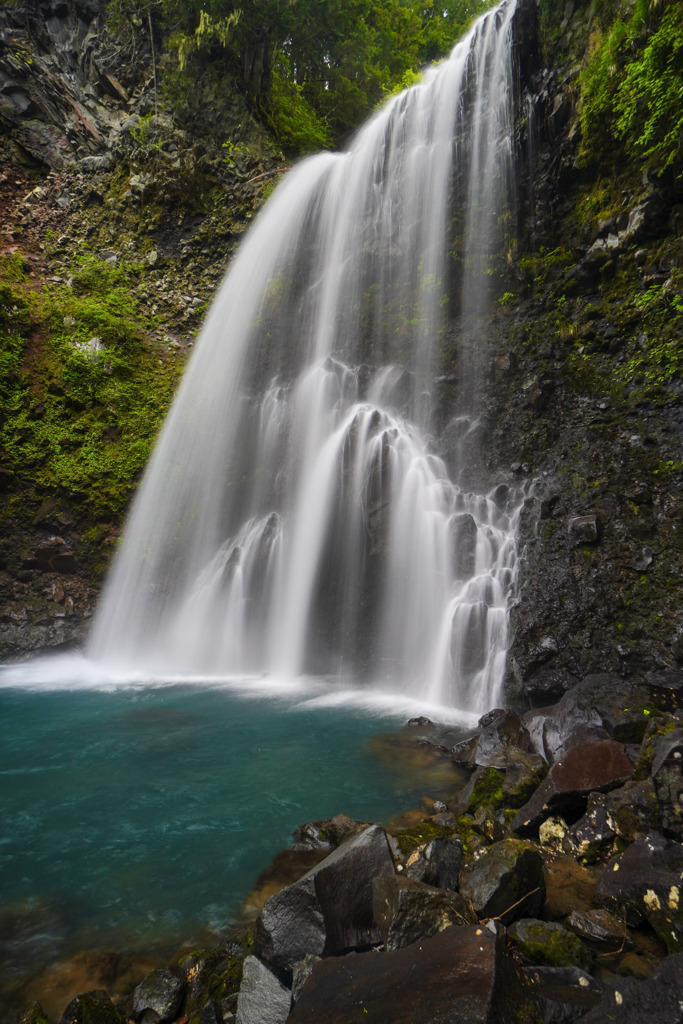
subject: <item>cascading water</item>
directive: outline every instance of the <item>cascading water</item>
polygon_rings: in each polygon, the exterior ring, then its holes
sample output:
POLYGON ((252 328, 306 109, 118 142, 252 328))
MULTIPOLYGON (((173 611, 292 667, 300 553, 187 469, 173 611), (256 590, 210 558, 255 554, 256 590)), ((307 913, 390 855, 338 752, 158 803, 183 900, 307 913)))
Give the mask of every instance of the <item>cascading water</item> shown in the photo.
POLYGON ((511 25, 516 2, 508 0, 480 19, 446 61, 425 73, 422 82, 393 99, 361 130, 346 153, 313 157, 292 170, 259 216, 219 292, 139 492, 95 625, 89 652, 98 659, 161 673, 271 674, 281 679, 312 673, 373 682, 425 701, 481 712, 495 703, 505 667, 509 605, 516 574, 515 511, 458 486, 458 469, 436 456, 442 420, 436 396, 445 361, 456 362, 458 400, 447 428, 457 433, 476 428, 477 360, 463 350, 454 356, 445 328, 449 319, 474 317, 486 307, 486 261, 500 246, 501 228, 512 194, 512 110, 511 25))

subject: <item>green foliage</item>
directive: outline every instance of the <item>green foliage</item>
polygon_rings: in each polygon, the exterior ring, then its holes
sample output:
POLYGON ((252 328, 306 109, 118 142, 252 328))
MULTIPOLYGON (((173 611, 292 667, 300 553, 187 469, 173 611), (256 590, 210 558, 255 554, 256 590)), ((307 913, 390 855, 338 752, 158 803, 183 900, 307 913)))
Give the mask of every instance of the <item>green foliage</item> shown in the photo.
POLYGON ((584 165, 594 162, 604 162, 606 152, 612 159, 619 154, 619 143, 638 153, 649 162, 662 166, 680 164, 683 150, 683 2, 674 0, 665 5, 637 0, 628 17, 618 18, 600 41, 582 77, 582 141, 580 157, 584 165))
POLYGON ((303 154, 329 148, 334 142, 329 128, 315 111, 305 97, 303 87, 293 80, 289 72, 289 62, 283 56, 274 70, 271 97, 270 118, 273 129, 280 145, 287 154, 303 154))
POLYGON ((180 69, 185 71, 190 55, 209 48, 216 43, 224 49, 228 48, 234 37, 234 30, 241 17, 241 10, 235 10, 222 17, 213 17, 207 11, 202 9, 199 13, 199 23, 192 34, 178 32, 171 38, 171 43, 177 50, 180 69))
POLYGON ((271 124, 284 148, 291 153, 324 148, 351 132, 386 95, 413 83, 424 64, 445 56, 474 17, 492 5, 495 0, 324 0, 249 0, 109 0, 108 8, 113 24, 122 29, 149 35, 150 18, 154 24, 154 34, 175 57, 174 65, 166 69, 164 88, 182 102, 181 84, 191 89, 194 76, 204 74, 213 66, 240 79, 256 110, 271 124))
POLYGON ((179 364, 162 360, 145 336, 155 326, 136 299, 131 287, 141 268, 110 266, 90 256, 82 256, 72 267, 72 287, 60 285, 37 294, 0 280, 0 395, 5 415, 0 423, 0 443, 4 451, 6 468, 30 479, 38 488, 69 493, 87 514, 102 518, 122 514, 138 477, 148 458, 180 373, 179 364))

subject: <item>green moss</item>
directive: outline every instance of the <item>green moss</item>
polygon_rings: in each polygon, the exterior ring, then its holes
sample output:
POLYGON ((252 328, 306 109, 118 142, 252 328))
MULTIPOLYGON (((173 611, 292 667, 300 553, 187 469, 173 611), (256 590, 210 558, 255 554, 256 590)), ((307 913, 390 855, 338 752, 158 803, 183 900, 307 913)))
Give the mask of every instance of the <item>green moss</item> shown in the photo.
POLYGON ((509 929, 508 936, 524 955, 534 963, 563 967, 577 966, 585 970, 590 969, 592 958, 589 952, 578 937, 558 924, 528 919, 518 922, 509 929))
POLYGON ((493 811, 503 804, 503 789, 504 773, 498 769, 489 767, 484 769, 475 783, 472 793, 465 810, 472 813, 480 806, 493 811))
POLYGON ((678 722, 658 709, 653 708, 646 727, 634 773, 634 778, 639 781, 649 778, 652 768, 656 741, 659 737, 668 735, 681 726, 678 722))
POLYGON ((48 492, 80 495, 80 511, 101 519, 121 516, 151 451, 159 426, 167 412, 181 368, 179 359, 171 360, 147 338, 156 326, 136 297, 134 286, 141 269, 136 265, 111 267, 91 256, 80 256, 72 266, 72 286, 49 287, 35 297, 32 306, 23 287, 0 281, 0 331, 3 343, 0 361, 0 388, 5 414, 0 422, 0 437, 7 470, 30 475, 35 484, 48 492), (31 330, 36 338, 29 353, 27 344, 31 330))
POLYGON ((411 853, 416 848, 437 838, 450 837, 454 834, 455 830, 446 826, 441 826, 429 821, 423 821, 422 823, 414 827, 397 831, 394 836, 402 853, 406 855, 411 853))
POLYGON ((49 1024, 48 1019, 43 1010, 40 1004, 36 1002, 25 1012, 21 1019, 20 1024, 49 1024))

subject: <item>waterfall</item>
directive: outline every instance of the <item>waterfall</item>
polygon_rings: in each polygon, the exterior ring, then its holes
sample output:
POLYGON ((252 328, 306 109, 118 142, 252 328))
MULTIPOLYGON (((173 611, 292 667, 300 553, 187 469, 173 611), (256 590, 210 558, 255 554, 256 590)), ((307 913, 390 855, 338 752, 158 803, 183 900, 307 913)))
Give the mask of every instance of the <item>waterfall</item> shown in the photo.
POLYGON ((515 505, 473 492, 456 457, 439 457, 442 438, 471 436, 478 428, 477 395, 482 353, 490 341, 475 324, 487 308, 490 259, 501 247, 513 193, 513 87, 511 34, 515 0, 506 0, 479 20, 444 62, 426 71, 420 83, 388 101, 359 132, 345 152, 310 157, 289 173, 259 215, 217 295, 134 503, 94 626, 89 653, 104 662, 162 673, 322 675, 384 687, 433 703, 482 712, 496 702, 503 676, 508 638, 508 612, 516 578, 515 505), (444 414, 443 386, 454 394, 444 414))

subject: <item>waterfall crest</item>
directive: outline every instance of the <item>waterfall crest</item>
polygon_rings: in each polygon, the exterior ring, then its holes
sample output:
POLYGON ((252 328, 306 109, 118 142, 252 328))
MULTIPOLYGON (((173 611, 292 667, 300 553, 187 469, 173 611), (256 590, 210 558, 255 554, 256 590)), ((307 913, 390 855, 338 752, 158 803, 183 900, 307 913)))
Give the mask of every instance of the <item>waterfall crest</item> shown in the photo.
MULTIPOLYGON (((446 61, 427 71, 419 84, 390 100, 358 134, 345 153, 312 157, 290 172, 261 212, 220 288, 140 488, 94 625, 89 654, 108 663, 154 671, 229 674, 269 673, 289 678, 312 673, 372 682, 429 702, 480 712, 495 704, 504 671, 510 605, 517 569, 515 507, 460 487, 457 469, 439 457, 439 377, 454 344, 445 326, 487 308, 485 261, 497 247, 513 190, 511 24, 516 2, 507 0, 479 20, 446 61)), ((453 433, 476 429, 477 358, 457 356, 458 403, 447 426, 453 433)))

